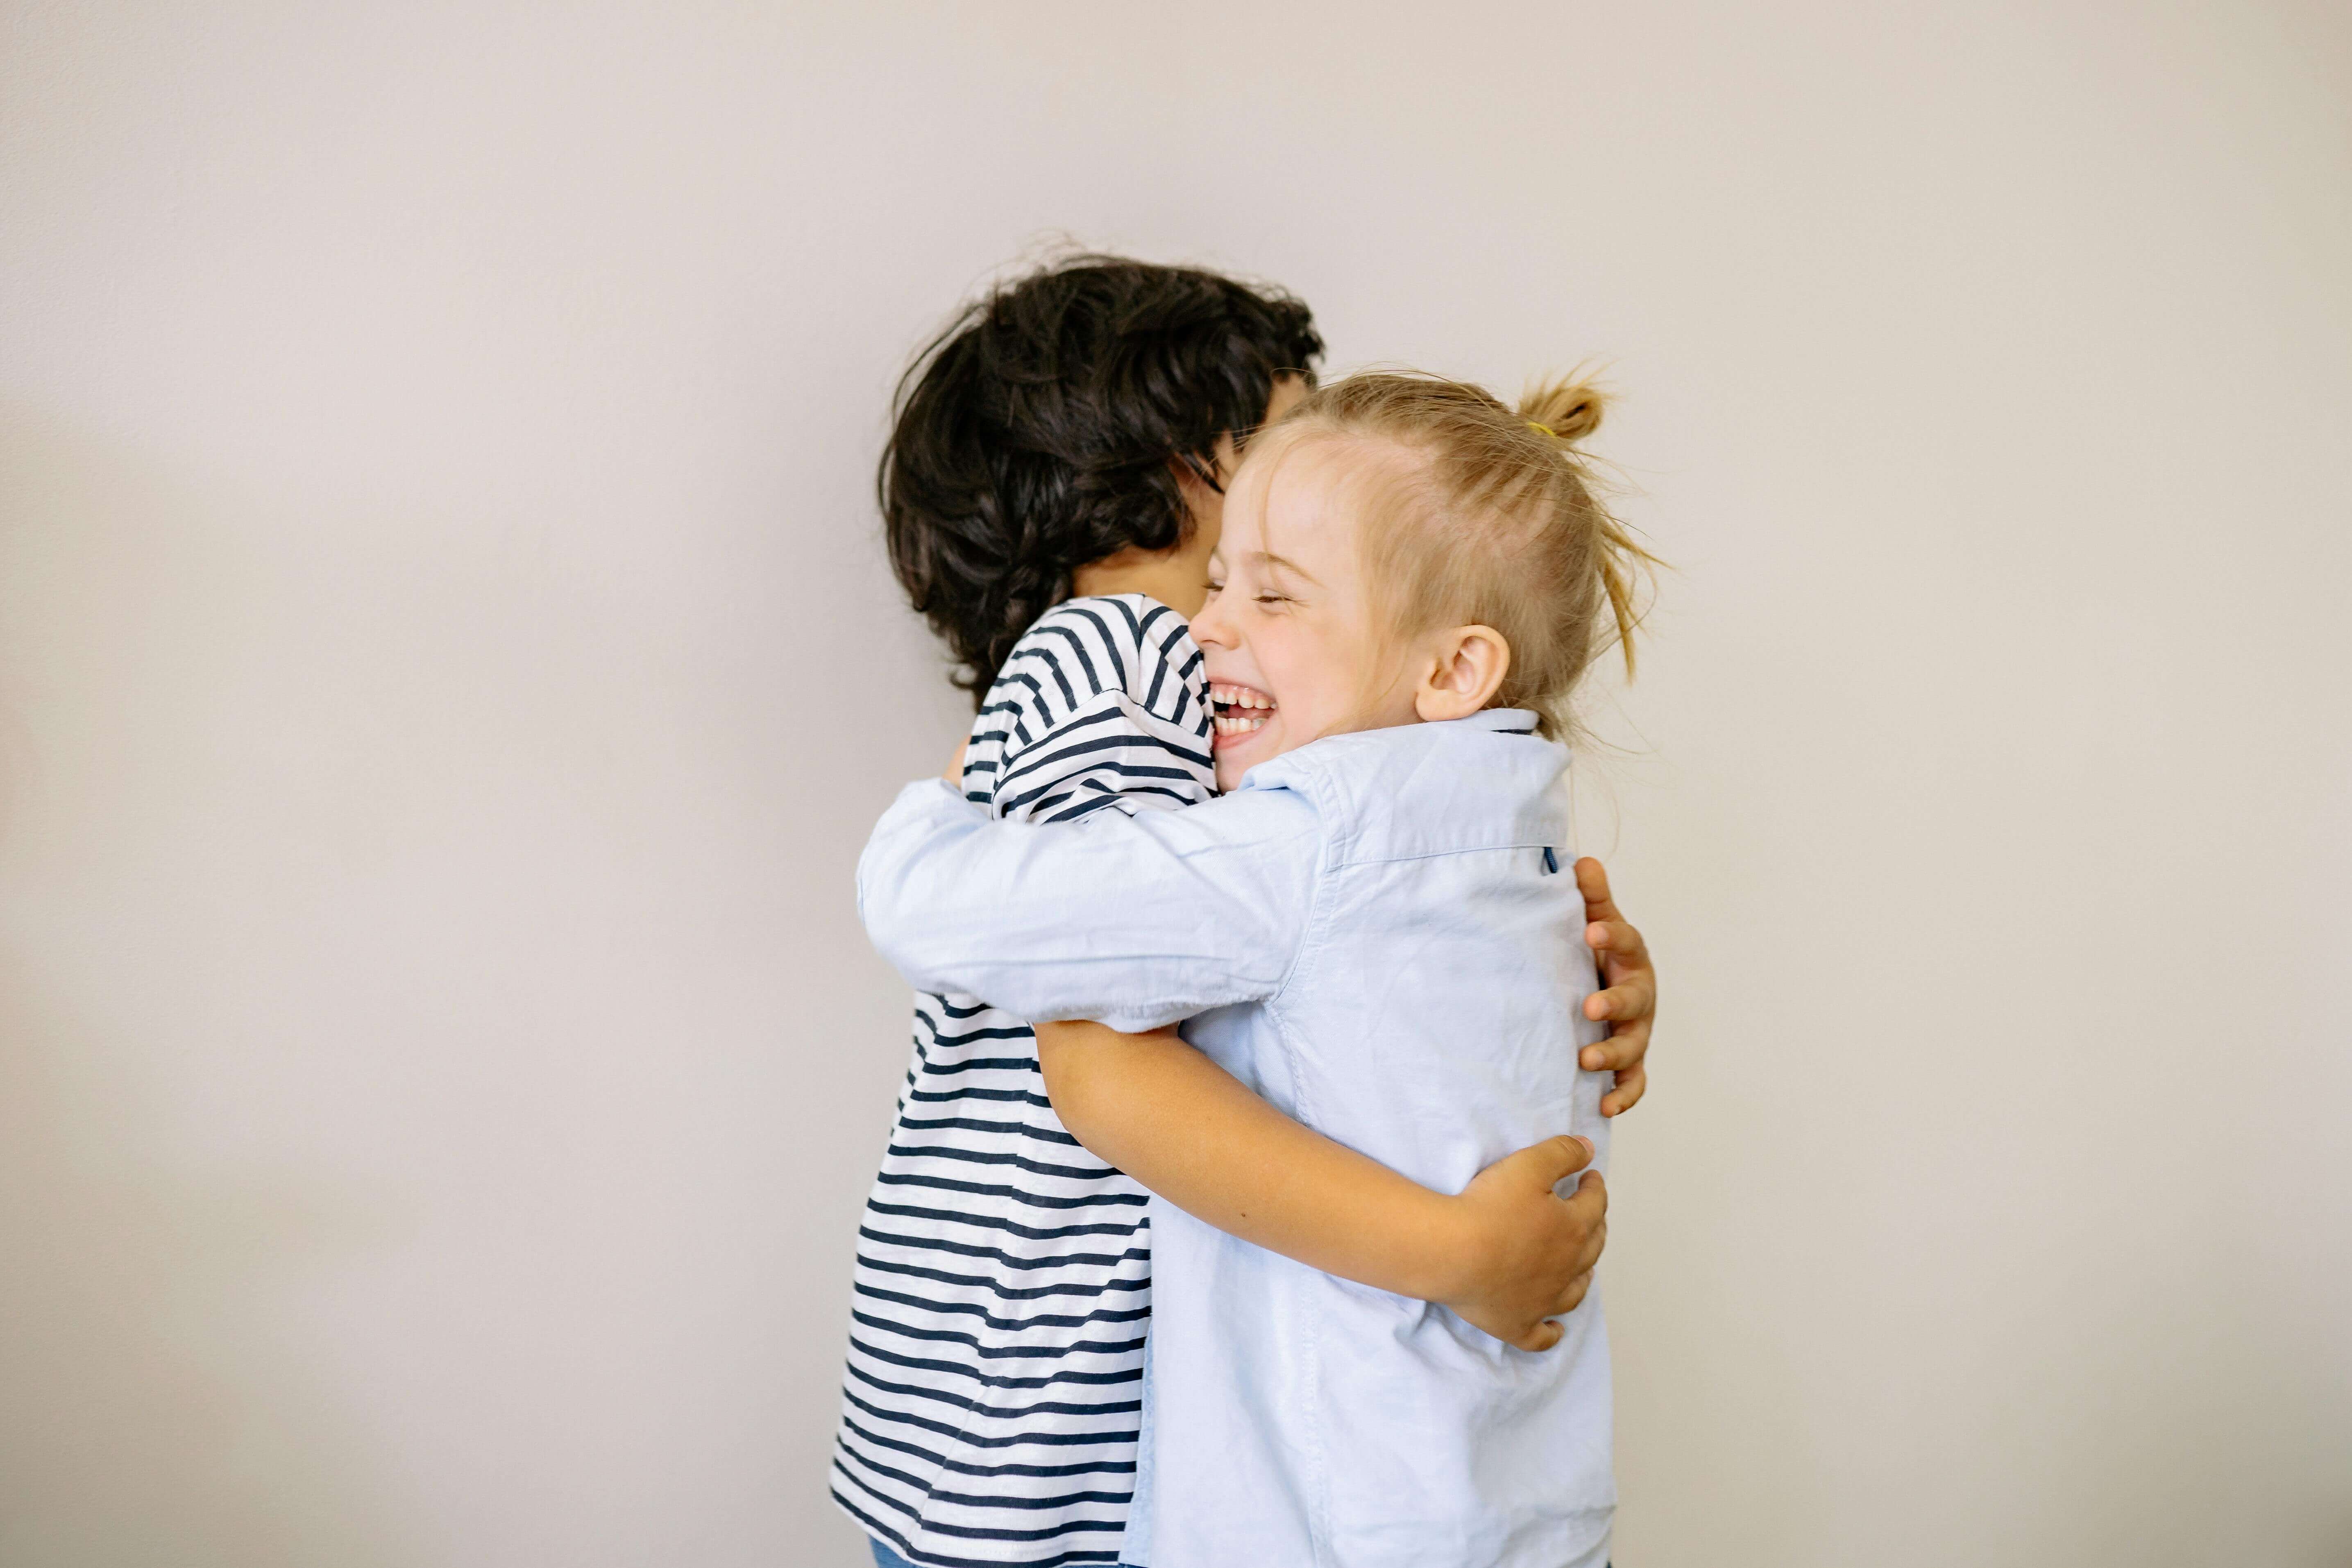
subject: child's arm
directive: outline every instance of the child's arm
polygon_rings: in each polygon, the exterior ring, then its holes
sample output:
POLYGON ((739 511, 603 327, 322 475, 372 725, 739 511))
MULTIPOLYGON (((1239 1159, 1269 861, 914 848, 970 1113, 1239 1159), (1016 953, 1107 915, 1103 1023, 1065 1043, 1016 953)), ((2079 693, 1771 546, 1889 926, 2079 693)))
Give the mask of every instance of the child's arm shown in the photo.
MULTIPOLYGON (((993 821, 937 782, 908 787, 877 826, 859 866, 859 909, 877 949, 919 990, 966 992, 1029 1019, 1094 1017, 1112 1030, 1151 1031, 1217 1006, 1269 999, 1282 989, 1308 922, 1321 840, 1313 806, 1287 789, 1247 789, 1184 811, 1125 816, 1107 810, 1075 826, 993 821)), ((1097 1153, 1209 1223, 1328 1271, 1451 1305, 1479 1327, 1532 1348, 1558 1338, 1541 1320, 1572 1308, 1603 1238, 1604 1193, 1595 1174, 1568 1201, 1552 1196, 1551 1185, 1582 1167, 1588 1152, 1575 1140, 1557 1138, 1498 1162, 1457 1196, 1434 1194, 1286 1119, 1178 1039, 1090 1041, 1064 1058, 1110 1058, 1115 1088, 1072 1088, 1078 1101, 1113 1106, 1098 1129, 1083 1108, 1070 1130, 1097 1153), (1148 1106, 1160 1125, 1124 1132, 1118 1106, 1148 1106), (1159 1137, 1174 1128, 1192 1147, 1159 1137)))
POLYGON ((1065 1127, 1089 1151, 1207 1225, 1328 1273, 1446 1306, 1477 1328, 1526 1350, 1547 1350, 1563 1331, 1549 1320, 1580 1304, 1605 1239, 1606 1191, 1600 1173, 1587 1171, 1571 1198, 1555 1196, 1554 1184, 1586 1166, 1592 1150, 1581 1138, 1556 1137, 1498 1161, 1454 1197, 1436 1193, 1283 1115, 1169 1029, 1123 1036, 1097 1023, 1067 1022, 1035 1026, 1047 1093, 1065 1127))
POLYGON ((1303 937, 1313 891, 1318 836, 1313 807, 1288 790, 1247 790, 1182 811, 1098 812, 1077 824, 1042 825, 994 819, 937 780, 908 786, 877 825, 859 862, 858 910, 877 949, 919 991, 967 993, 1020 1017, 1096 1017, 1118 1029, 1151 1030, 1220 1005, 1261 1000, 1277 993, 1303 937))

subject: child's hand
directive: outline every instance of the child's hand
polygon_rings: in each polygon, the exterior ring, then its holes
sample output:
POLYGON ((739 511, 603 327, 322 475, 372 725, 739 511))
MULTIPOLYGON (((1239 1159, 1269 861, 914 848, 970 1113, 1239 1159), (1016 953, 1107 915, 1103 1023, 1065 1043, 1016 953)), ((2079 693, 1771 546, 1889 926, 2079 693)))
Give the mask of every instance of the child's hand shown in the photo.
POLYGON ((1604 987, 1588 998, 1583 1008, 1588 1018, 1612 1022, 1609 1038, 1580 1052, 1580 1066, 1588 1070, 1615 1070, 1615 1088, 1600 1102, 1602 1115, 1613 1117, 1639 1103, 1647 1086, 1644 1064, 1655 1011, 1656 978, 1642 933, 1625 920, 1612 900, 1606 871, 1599 860, 1587 857, 1577 861, 1573 869, 1586 905, 1586 942, 1594 951, 1604 987))
POLYGON ((1468 1223, 1470 1268, 1462 1289, 1439 1300, 1475 1327, 1523 1350, 1548 1351, 1564 1332, 1552 1319, 1574 1310, 1589 1289, 1591 1272, 1605 1245, 1607 1194, 1601 1173, 1586 1170, 1571 1197, 1560 1198, 1552 1191, 1557 1184, 1588 1165, 1593 1146, 1580 1137, 1562 1135, 1503 1158, 1479 1173, 1456 1199, 1468 1223))

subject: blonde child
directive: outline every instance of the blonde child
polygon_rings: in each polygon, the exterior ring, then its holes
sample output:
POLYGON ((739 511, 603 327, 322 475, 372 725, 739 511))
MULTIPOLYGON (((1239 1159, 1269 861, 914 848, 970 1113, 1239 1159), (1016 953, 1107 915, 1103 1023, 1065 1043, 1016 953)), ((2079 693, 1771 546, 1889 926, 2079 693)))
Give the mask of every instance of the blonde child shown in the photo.
POLYGON ((981 994, 1020 1017, 1096 1019, 1108 1028, 1040 1031, 1052 1100, 1073 1135, 1151 1190, 1157 1299, 1146 1391, 1148 1453, 1122 1556, 1164 1568, 1239 1563, 1588 1568, 1606 1561, 1612 1496, 1608 1352, 1599 1307, 1579 1286, 1529 1321, 1471 1322, 1445 1308, 1336 1276, 1385 1274, 1324 1247, 1296 1205, 1273 1226, 1246 1210, 1231 1144, 1189 1135, 1243 1091, 1439 1194, 1460 1192, 1489 1162, 1565 1126, 1602 1146, 1601 1076, 1577 1068, 1591 988, 1560 789, 1569 697, 1595 653, 1631 629, 1626 573, 1642 555, 1598 501, 1573 444, 1599 420, 1600 398, 1582 386, 1551 387, 1513 411, 1475 388, 1427 377, 1371 374, 1321 388, 1253 443, 1229 489, 1208 605, 1192 625, 1216 707, 1214 766, 1225 796, 1191 809, 1055 825, 992 821, 940 782, 909 787, 878 827, 860 868, 860 906, 877 945, 919 987, 981 994))

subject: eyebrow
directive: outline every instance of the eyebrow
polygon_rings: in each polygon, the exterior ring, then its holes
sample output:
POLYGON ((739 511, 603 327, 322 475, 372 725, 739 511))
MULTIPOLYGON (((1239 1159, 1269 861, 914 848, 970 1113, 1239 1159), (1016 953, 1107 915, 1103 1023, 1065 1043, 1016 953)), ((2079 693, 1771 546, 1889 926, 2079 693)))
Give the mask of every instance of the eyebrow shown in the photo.
POLYGON ((1322 585, 1318 578, 1290 559, 1267 552, 1252 552, 1246 558, 1255 563, 1292 574, 1317 586, 1322 585))

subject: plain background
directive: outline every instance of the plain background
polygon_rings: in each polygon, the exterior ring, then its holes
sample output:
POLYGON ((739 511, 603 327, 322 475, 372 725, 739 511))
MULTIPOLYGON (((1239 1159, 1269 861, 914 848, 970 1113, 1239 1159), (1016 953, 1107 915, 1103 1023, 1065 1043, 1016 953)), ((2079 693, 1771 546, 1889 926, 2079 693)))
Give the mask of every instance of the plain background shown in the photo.
POLYGON ((0 1562, 50 1565, 856 1564, 861 1545, 824 1500, 853 1229, 905 1063, 907 996, 855 923, 853 858, 895 785, 945 761, 964 713, 883 566, 868 487, 895 374, 959 299, 1056 236, 1279 279, 1318 308, 1338 367, 1397 360, 1500 384, 1598 355, 1624 396, 1598 445, 1623 468, 1627 513, 1672 560, 1641 680, 1594 694, 1614 751, 1585 767, 1579 814, 1661 954, 1666 996, 1651 1100, 1621 1127, 1607 1289, 1617 1341, 1627 1567, 2352 1563, 2352 1032, 2345 889, 2352 871, 2352 14, 2335 5, 408 6, 13 4, 6 8, 0 222, 0 1562))

